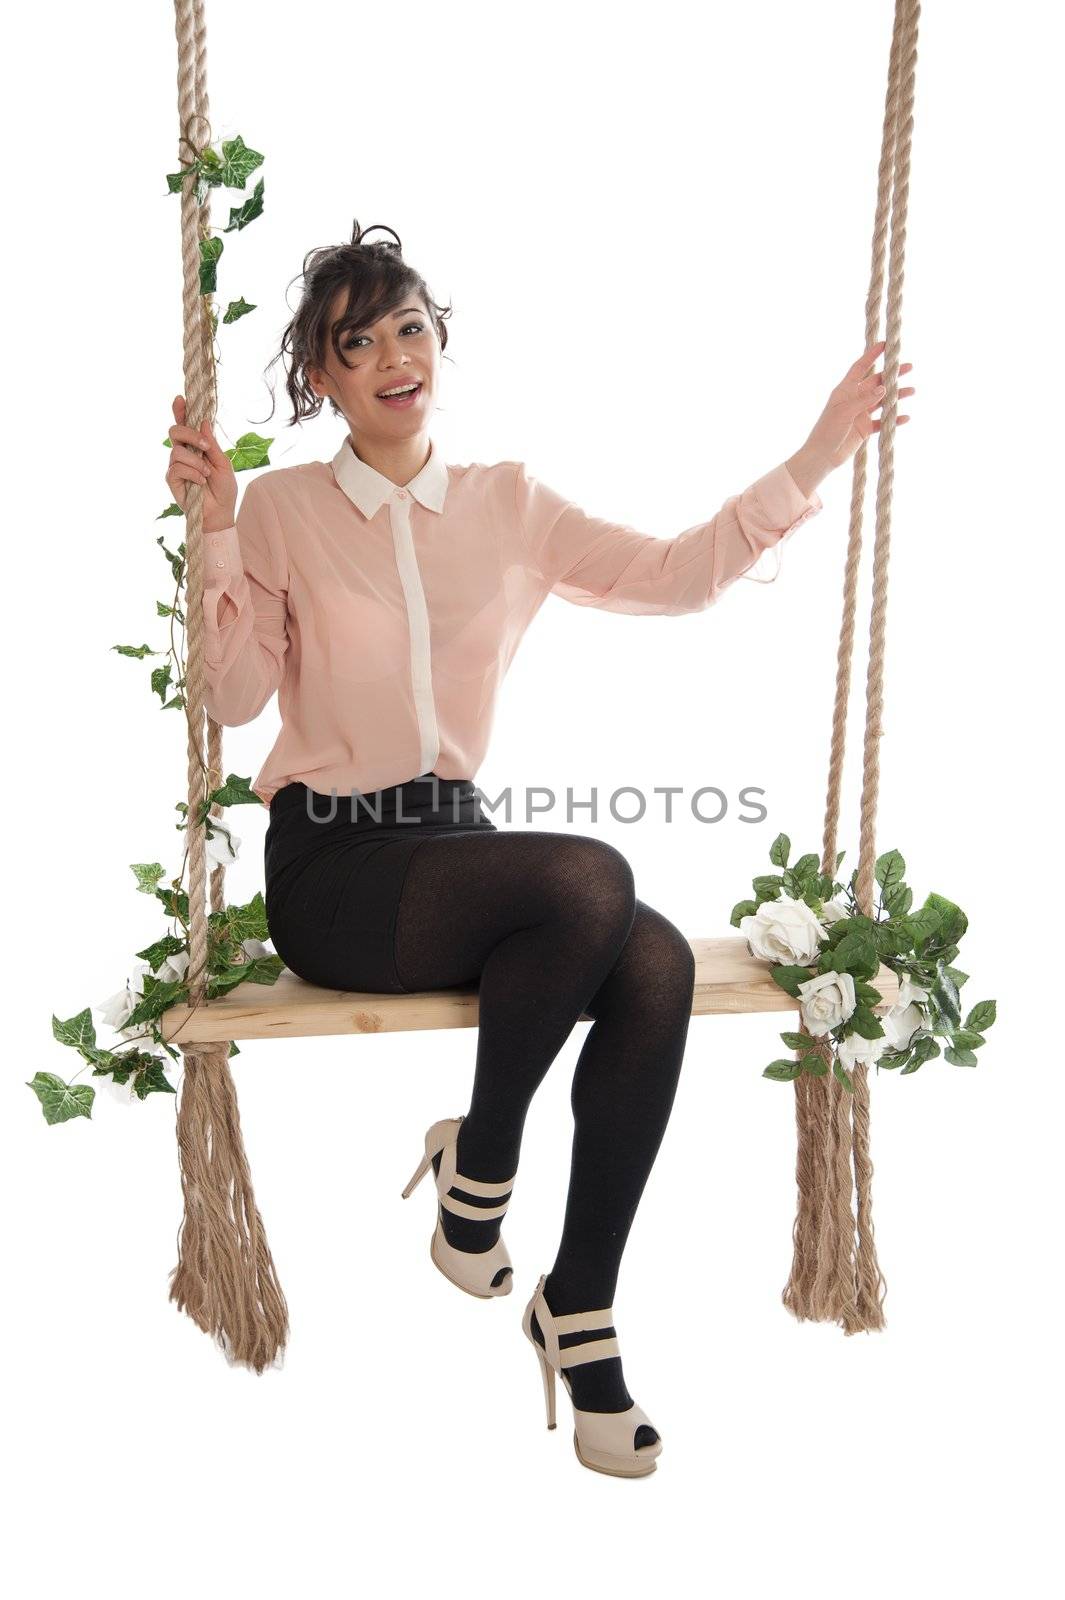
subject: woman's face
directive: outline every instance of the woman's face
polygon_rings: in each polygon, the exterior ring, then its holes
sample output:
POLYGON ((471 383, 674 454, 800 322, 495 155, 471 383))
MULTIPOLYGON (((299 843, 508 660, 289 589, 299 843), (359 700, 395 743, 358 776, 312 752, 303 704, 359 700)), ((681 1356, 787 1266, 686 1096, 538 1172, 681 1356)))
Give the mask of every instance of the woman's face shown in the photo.
MULTIPOLYGON (((308 366, 307 375, 315 393, 336 401, 348 422, 353 437, 393 442, 425 431, 435 408, 441 353, 438 337, 420 295, 412 292, 404 296, 402 305, 364 328, 342 334, 339 345, 350 367, 339 364, 330 343, 325 367, 308 366), (413 383, 420 385, 413 398, 393 405, 379 398, 380 391, 413 383)), ((339 293, 332 309, 333 324, 343 316, 347 301, 346 292, 339 293)))

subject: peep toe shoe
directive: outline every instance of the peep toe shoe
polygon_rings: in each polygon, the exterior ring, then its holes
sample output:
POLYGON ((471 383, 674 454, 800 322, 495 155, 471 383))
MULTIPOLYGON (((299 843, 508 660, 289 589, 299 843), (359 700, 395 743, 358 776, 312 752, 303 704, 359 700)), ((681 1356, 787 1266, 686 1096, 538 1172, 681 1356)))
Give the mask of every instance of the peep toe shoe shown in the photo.
POLYGON ((486 1298, 509 1294, 513 1283, 513 1268, 509 1254, 501 1236, 486 1252, 467 1252, 452 1246, 444 1235, 442 1211, 446 1209, 456 1215, 480 1222, 505 1215, 515 1178, 502 1182, 486 1182, 464 1176, 457 1171, 456 1144, 459 1128, 464 1118, 460 1116, 437 1121, 426 1132, 422 1159, 402 1193, 406 1199, 431 1167, 433 1157, 441 1153, 440 1169, 435 1173, 438 1201, 436 1225, 430 1241, 430 1257, 441 1273, 451 1282, 471 1295, 486 1298), (462 1194, 496 1200, 497 1204, 489 1206, 471 1204, 462 1198, 462 1194))
MULTIPOLYGON (((521 1324, 537 1355, 541 1367, 549 1430, 556 1427, 555 1400, 555 1374, 560 1375, 572 1402, 572 1388, 566 1369, 587 1362, 620 1355, 619 1343, 613 1331, 613 1307, 554 1317, 544 1298, 546 1274, 541 1277, 525 1311, 521 1324), (565 1335, 604 1329, 601 1337, 563 1346, 565 1335), (542 1347, 531 1332, 533 1313, 546 1342, 542 1347)), ((623 1412, 584 1411, 573 1406, 575 1429, 573 1437, 576 1454, 583 1466, 607 1474, 626 1477, 641 1477, 655 1471, 662 1448, 661 1438, 636 1446, 637 1431, 643 1426, 657 1432, 646 1413, 635 1403, 623 1412)))

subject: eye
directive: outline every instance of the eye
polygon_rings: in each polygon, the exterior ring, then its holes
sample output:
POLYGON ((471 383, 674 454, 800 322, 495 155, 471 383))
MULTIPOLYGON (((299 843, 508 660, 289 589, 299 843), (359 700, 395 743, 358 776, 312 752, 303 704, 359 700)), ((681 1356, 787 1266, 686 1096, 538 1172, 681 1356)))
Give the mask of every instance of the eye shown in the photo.
MULTIPOLYGON (((406 325, 400 332, 406 333, 410 330, 417 332, 421 332, 425 331, 423 322, 413 322, 406 325)), ((355 335, 346 342, 343 347, 346 350, 352 350, 358 342, 369 336, 359 335, 355 335)))

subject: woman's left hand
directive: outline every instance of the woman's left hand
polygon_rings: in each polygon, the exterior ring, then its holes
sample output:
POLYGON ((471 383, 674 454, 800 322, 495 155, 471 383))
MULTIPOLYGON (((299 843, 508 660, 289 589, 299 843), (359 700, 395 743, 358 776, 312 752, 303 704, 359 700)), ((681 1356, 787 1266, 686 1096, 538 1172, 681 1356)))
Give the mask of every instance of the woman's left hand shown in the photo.
MULTIPOLYGON (((862 441, 882 428, 882 419, 873 419, 870 414, 883 404, 885 390, 883 369, 864 375, 886 348, 886 341, 880 341, 862 354, 833 391, 804 448, 803 454, 822 464, 826 473, 842 465, 854 455, 862 441)), ((914 387, 902 387, 897 390, 899 399, 914 394, 914 387)), ((912 363, 899 363, 899 374, 912 370, 912 363)), ((896 422, 901 426, 910 420, 909 415, 897 415, 896 422)))

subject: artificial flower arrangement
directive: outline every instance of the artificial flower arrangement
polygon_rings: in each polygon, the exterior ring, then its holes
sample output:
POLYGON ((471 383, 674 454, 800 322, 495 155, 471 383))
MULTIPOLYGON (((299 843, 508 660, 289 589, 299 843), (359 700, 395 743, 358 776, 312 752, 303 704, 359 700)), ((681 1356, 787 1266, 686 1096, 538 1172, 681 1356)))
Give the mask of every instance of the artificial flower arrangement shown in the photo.
MULTIPOLYGON (((780 872, 753 877, 754 898, 738 902, 730 915, 756 957, 770 962, 773 981, 798 1000, 805 1032, 784 1031, 780 1036, 796 1058, 771 1062, 762 1075, 778 1081, 791 1081, 804 1073, 824 1077, 830 1068, 847 1090, 853 1092, 852 1068, 872 1064, 910 1074, 941 1053, 951 1065, 974 1067, 986 1032, 996 1019, 996 1001, 984 1000, 971 1007, 963 1019, 959 992, 969 976, 954 964, 969 921, 955 903, 934 892, 914 911, 912 889, 904 882, 905 860, 896 849, 877 857, 874 876, 879 889, 872 917, 861 914, 855 895, 856 871, 846 886, 821 872, 819 856, 807 853, 789 867, 790 839, 781 832, 770 848, 770 861, 780 872), (883 998, 873 982, 882 963, 899 974, 899 1001, 878 1018, 874 1009, 883 998)), ((846 852, 840 851, 835 864, 837 872, 846 852)))
MULTIPOLYGON (((106 1076, 114 1093, 126 1103, 157 1093, 177 1093, 163 1069, 180 1054, 164 1037, 157 1019, 171 1006, 189 1003, 189 900, 183 882, 188 860, 187 848, 179 874, 163 886, 164 867, 159 862, 131 864, 138 892, 155 897, 169 922, 165 935, 141 950, 123 987, 94 1008, 87 1007, 64 1021, 52 1016, 53 1038, 77 1051, 94 1076, 106 1076), (129 1048, 97 1046, 92 1008, 129 1048)), ((210 1001, 243 982, 273 984, 285 966, 267 946, 268 930, 262 893, 258 891, 249 902, 208 914, 206 994, 210 1001)), ((156 601, 156 618, 170 617, 168 648, 154 651, 148 644, 112 646, 119 655, 140 660, 152 655, 168 658, 150 672, 150 691, 159 696, 161 710, 186 710, 183 589, 186 581, 186 543, 171 551, 160 534, 156 541, 169 565, 175 588, 171 602, 156 601)), ((210 806, 263 805, 247 778, 230 774, 200 802, 196 825, 204 827, 208 869, 236 861, 240 840, 220 818, 210 815, 210 806)), ((243 190, 248 177, 265 159, 237 137, 200 151, 194 161, 198 204, 218 186, 243 190)), ((90 1084, 69 1083, 55 1073, 38 1071, 28 1084, 37 1095, 46 1121, 52 1124, 90 1115, 96 1091, 90 1084)), ((246 432, 227 453, 236 472, 269 465, 268 449, 274 440, 246 432)), ((209 233, 200 240, 200 293, 206 297, 215 293, 217 266, 225 241, 209 233)), ((261 177, 243 205, 231 208, 226 233, 241 230, 262 214, 264 185, 261 177)), ((231 325, 255 309, 241 297, 228 305, 221 322, 231 325)), ((186 170, 166 176, 170 193, 180 193, 186 170)), ((178 831, 188 830, 188 803, 178 802, 178 831)), ((209 298, 204 306, 213 334, 217 334, 218 318, 209 298)), ((156 520, 185 514, 180 506, 171 502, 156 520)), ((229 1056, 239 1053, 231 1041, 229 1056)))

